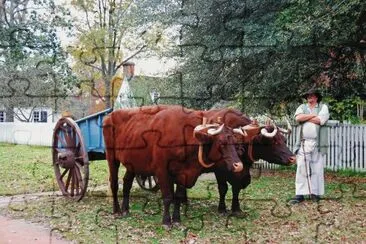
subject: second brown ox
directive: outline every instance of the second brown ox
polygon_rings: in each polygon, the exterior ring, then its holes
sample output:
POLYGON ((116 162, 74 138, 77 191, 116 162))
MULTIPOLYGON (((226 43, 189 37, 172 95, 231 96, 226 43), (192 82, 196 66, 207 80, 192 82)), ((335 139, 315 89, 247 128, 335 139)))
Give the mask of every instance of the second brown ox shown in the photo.
POLYGON ((179 206, 181 200, 179 194, 174 196, 174 183, 177 183, 177 192, 183 188, 191 188, 195 183, 198 177, 204 170, 203 164, 213 164, 219 167, 223 167, 232 172, 239 172, 243 170, 243 165, 239 158, 235 148, 234 133, 233 129, 222 124, 201 124, 206 112, 185 109, 179 106, 150 106, 139 108, 115 111, 105 118, 103 125, 103 132, 106 149, 106 157, 108 162, 110 175, 110 182, 113 198, 113 213, 125 215, 129 212, 129 196, 135 174, 147 176, 156 175, 162 193, 164 209, 163 216, 163 224, 169 226, 174 222, 180 222, 179 206), (121 208, 118 202, 118 170, 121 162, 127 168, 123 180, 123 198, 121 208), (169 208, 175 199, 173 217, 171 218, 169 208))
POLYGON ((217 180, 219 193, 219 204, 218 208, 219 212, 226 212, 225 196, 228 190, 227 181, 232 185, 232 205, 231 209, 233 214, 241 212, 239 201, 239 194, 241 190, 246 188, 251 182, 250 168, 255 160, 262 159, 270 163, 289 166, 296 162, 296 157, 287 146, 285 135, 291 132, 291 126, 288 121, 288 129, 283 129, 273 125, 259 126, 255 124, 247 117, 239 111, 228 109, 219 109, 217 110, 211 110, 206 113, 209 123, 219 120, 224 124, 232 127, 241 134, 236 141, 238 152, 244 165, 243 171, 236 173, 230 172, 218 165, 207 169, 208 172, 214 172, 217 180))

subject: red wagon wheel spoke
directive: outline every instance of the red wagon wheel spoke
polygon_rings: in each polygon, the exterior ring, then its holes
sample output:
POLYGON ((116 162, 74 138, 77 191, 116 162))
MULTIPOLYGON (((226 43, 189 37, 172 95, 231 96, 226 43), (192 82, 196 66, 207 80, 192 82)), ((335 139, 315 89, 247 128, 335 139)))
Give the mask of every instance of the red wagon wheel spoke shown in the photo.
POLYGON ((71 170, 69 170, 69 173, 66 181, 65 188, 66 193, 67 192, 71 181, 72 175, 71 170))
MULTIPOLYGON (((74 151, 75 155, 78 155, 81 147, 80 141, 79 143, 78 141, 74 148, 74 151)), ((77 158, 82 158, 83 156, 82 155, 77 158)))
POLYGON ((81 190, 83 186, 82 185, 82 177, 80 171, 78 167, 75 167, 75 171, 76 183, 76 192, 77 190, 76 194, 78 195, 79 194, 79 190, 81 190))
POLYGON ((70 118, 63 117, 57 122, 54 130, 52 154, 53 158, 53 164, 57 182, 63 195, 79 200, 85 195, 88 183, 89 173, 89 161, 88 156, 80 129, 76 123, 70 118))
POLYGON ((74 177, 75 182, 74 180, 75 185, 76 195, 79 195, 79 180, 78 169, 76 166, 74 169, 75 172, 74 177))
POLYGON ((58 141, 61 145, 60 144, 61 148, 63 148, 67 147, 67 144, 63 136, 60 136, 62 135, 56 132, 55 135, 58 141))
POLYGON ((73 169, 69 172, 73 172, 71 179, 71 196, 73 197, 74 196, 75 182, 75 175, 73 171, 75 170, 73 169))
POLYGON ((68 148, 75 149, 75 143, 76 143, 74 138, 71 135, 70 131, 68 131, 68 133, 65 133, 65 138, 68 148))

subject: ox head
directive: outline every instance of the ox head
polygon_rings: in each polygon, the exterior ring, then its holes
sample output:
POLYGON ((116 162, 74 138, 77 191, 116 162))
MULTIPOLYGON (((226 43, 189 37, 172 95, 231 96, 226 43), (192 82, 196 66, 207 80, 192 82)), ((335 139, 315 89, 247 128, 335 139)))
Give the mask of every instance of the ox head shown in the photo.
POLYGON ((224 162, 228 170, 234 172, 239 172, 243 170, 243 164, 239 158, 238 154, 235 147, 235 139, 233 130, 223 124, 222 125, 216 124, 206 124, 204 123, 195 127, 194 132, 194 136, 200 143, 198 156, 200 164, 204 167, 207 168, 224 162), (207 158, 208 162, 204 159, 207 158), (204 154, 207 155, 205 158, 204 154))
POLYGON ((246 156, 248 156, 250 160, 261 159, 273 163, 283 165, 293 165, 296 161, 296 157, 289 149, 286 144, 286 139, 284 135, 285 134, 291 133, 291 127, 288 122, 288 129, 280 128, 273 124, 272 125, 268 124, 264 126, 253 125, 249 125, 239 128, 234 129, 235 133, 242 135, 242 139, 244 142, 244 144, 249 144, 246 156))

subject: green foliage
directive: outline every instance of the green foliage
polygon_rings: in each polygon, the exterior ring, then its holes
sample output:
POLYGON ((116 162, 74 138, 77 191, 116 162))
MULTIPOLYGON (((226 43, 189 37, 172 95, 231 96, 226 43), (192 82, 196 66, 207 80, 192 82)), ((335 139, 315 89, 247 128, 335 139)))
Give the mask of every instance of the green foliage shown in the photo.
POLYGON ((26 121, 22 113, 14 113, 13 107, 28 108, 47 106, 52 106, 57 107, 58 99, 65 97, 68 91, 75 86, 76 82, 66 61, 67 55, 62 49, 57 34, 58 31, 69 27, 68 11, 62 6, 55 4, 53 0, 38 1, 4 1, 0 6, 0 67, 2 71, 0 77, 3 82, 0 85, 0 103, 2 107, 6 109, 8 119, 12 120, 14 116, 21 120, 26 121))
POLYGON ((359 97, 353 97, 341 100, 342 101, 338 101, 335 99, 330 97, 326 97, 323 101, 329 104, 329 108, 332 120, 333 119, 338 120, 342 122, 344 121, 348 121, 352 123, 353 124, 358 124, 361 122, 359 117, 357 115, 357 105, 358 105, 363 102, 362 101, 359 97))
POLYGON ((149 105, 153 104, 152 98, 150 93, 154 91, 158 93, 160 98, 153 103, 162 104, 182 104, 179 97, 180 91, 179 83, 177 83, 175 79, 171 77, 164 77, 166 78, 159 77, 139 76, 135 76, 130 82, 130 86, 136 101, 137 106, 149 105))
POLYGON ((193 101, 190 106, 208 108, 220 100, 236 100, 236 106, 248 113, 262 111, 274 113, 293 113, 292 109, 300 102, 300 94, 314 85, 322 88, 332 97, 342 100, 352 96, 360 96, 365 93, 365 51, 363 47, 365 39, 365 16, 366 2, 357 0, 349 1, 310 1, 306 0, 264 1, 228 1, 224 2, 200 0, 195 2, 183 1, 181 12, 184 18, 180 39, 180 54, 185 63, 181 68, 186 93, 195 97, 208 97, 205 101, 193 101))

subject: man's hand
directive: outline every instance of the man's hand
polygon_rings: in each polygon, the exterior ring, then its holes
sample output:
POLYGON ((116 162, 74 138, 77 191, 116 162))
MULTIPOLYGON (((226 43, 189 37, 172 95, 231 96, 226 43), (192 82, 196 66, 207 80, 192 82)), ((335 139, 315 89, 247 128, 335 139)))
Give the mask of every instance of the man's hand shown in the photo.
POLYGON ((319 117, 315 116, 317 117, 315 117, 311 119, 307 121, 310 122, 311 122, 315 124, 320 125, 320 121, 319 117))

